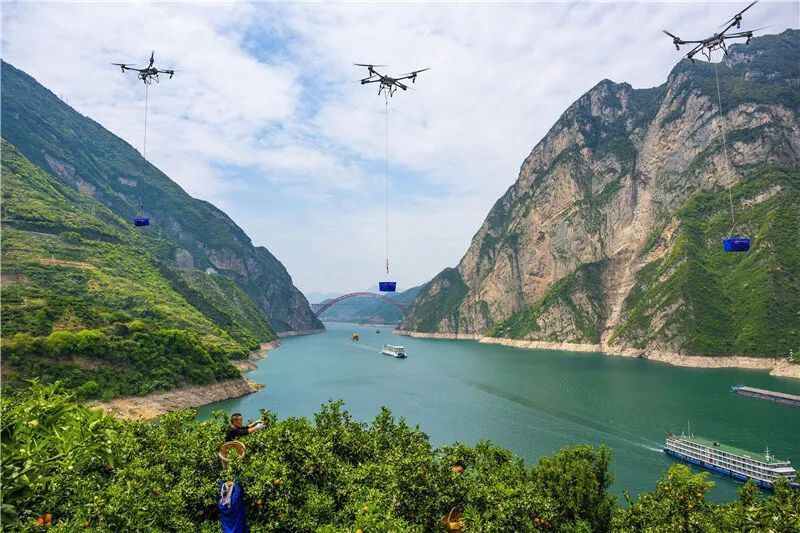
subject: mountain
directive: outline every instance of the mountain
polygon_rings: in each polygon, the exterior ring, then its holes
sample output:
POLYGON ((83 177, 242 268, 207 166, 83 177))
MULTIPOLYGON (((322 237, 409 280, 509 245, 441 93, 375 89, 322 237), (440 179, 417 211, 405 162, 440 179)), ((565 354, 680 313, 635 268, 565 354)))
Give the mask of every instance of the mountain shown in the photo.
MULTIPOLYGON (((331 307, 322 314, 321 319, 330 322, 340 322, 370 324, 398 324, 404 315, 399 308, 385 301, 371 297, 363 297, 355 297, 342 301, 331 307)), ((423 286, 417 286, 395 294, 385 294, 397 303, 407 305, 411 303, 417 295, 422 290, 423 286)), ((336 295, 319 302, 323 304, 340 295, 336 295)))
POLYGON ((188 384, 204 384, 240 375, 229 359, 248 357, 248 350, 277 337, 264 316, 230 278, 174 269, 161 264, 157 256, 175 247, 169 242, 147 236, 92 197, 81 193, 30 162, 9 143, 2 141, 2 325, 3 381, 10 386, 24 385, 26 379, 35 377, 45 381, 61 380, 82 397, 110 398, 119 395, 138 395, 188 384))
POLYGON ((249 237, 224 213, 209 203, 191 197, 164 174, 148 162, 130 145, 87 117, 82 116, 25 73, 3 61, 2 66, 2 136, 33 164, 46 170, 84 195, 92 197, 118 215, 130 221, 143 205, 153 224, 144 231, 159 236, 175 246, 161 248, 159 260, 168 267, 190 270, 206 270, 210 268, 231 278, 248 295, 277 331, 310 331, 323 327, 311 311, 305 298, 294 286, 286 269, 266 248, 253 245, 249 237))
POLYGON ((492 208, 457 267, 442 270, 419 294, 399 328, 418 332, 467 333, 526 340, 599 344, 605 349, 659 350, 698 355, 738 354, 768 356, 787 354, 800 338, 800 157, 800 30, 790 30, 734 46, 719 68, 723 115, 718 114, 714 64, 681 60, 661 87, 638 89, 604 79, 570 106, 524 161, 517 179, 492 208), (732 229, 731 204, 739 232, 753 238, 749 253, 723 253, 720 240, 732 229), (722 141, 724 122, 731 165, 727 173, 722 141))

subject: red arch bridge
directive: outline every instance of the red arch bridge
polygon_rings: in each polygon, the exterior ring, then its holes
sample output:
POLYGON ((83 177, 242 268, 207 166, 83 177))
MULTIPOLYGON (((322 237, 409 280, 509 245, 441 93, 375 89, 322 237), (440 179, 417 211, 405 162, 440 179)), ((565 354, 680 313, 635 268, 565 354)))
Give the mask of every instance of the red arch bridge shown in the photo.
POLYGON ((340 296, 328 302, 316 304, 310 304, 311 308, 317 317, 318 317, 328 309, 334 305, 344 300, 356 297, 369 297, 382 300, 398 308, 404 313, 408 310, 408 305, 401 304, 390 298, 380 294, 369 292, 355 292, 340 296))

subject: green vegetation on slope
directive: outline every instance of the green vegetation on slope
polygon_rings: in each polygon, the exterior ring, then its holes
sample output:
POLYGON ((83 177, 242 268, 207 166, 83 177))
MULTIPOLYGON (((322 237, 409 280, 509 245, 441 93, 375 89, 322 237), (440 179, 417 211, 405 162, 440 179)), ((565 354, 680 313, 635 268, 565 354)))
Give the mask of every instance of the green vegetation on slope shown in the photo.
POLYGON ((172 287, 185 298, 188 302, 201 311, 216 324, 226 330, 230 336, 243 345, 256 350, 260 343, 275 340, 277 336, 263 314, 252 301, 231 278, 223 275, 209 274, 196 270, 181 270, 162 267, 162 272, 172 283, 172 287))
POLYGON ((467 292, 467 287, 457 269, 451 268, 446 268, 429 282, 424 287, 417 296, 409 311, 412 321, 404 320, 399 327, 422 332, 437 332, 440 325, 444 319, 457 326, 459 315, 459 307, 467 292))
POLYGON ((746 176, 731 189, 738 230, 752 239, 751 251, 744 253, 727 253, 722 250, 721 239, 729 232, 731 223, 727 191, 701 191, 690 197, 675 214, 679 223, 674 244, 666 256, 647 265, 638 272, 635 286, 624 305, 624 321, 610 341, 623 340, 641 348, 654 343, 676 341, 687 353, 703 355, 735 354, 765 356, 784 356, 795 348, 800 331, 800 167, 763 166, 746 176))
POLYGON ((194 410, 162 416, 153 423, 120 421, 75 404, 70 397, 53 388, 37 384, 16 395, 3 394, 0 401, 1 463, 4 526, 24 531, 40 531, 35 519, 50 515, 54 531, 220 531, 216 504, 219 482, 237 478, 243 488, 248 521, 253 531, 384 532, 444 532, 444 518, 454 507, 460 514, 464 531, 561 532, 659 532, 796 531, 800 525, 800 492, 778 482, 774 496, 764 499, 751 482, 740 489, 740 500, 719 506, 704 500, 711 486, 706 473, 693 475, 687 466, 674 465, 652 493, 645 493, 622 509, 608 490, 613 480, 609 450, 586 445, 567 448, 530 466, 508 451, 485 441, 471 447, 457 443, 433 449, 426 434, 383 409, 369 425, 354 421, 339 402, 324 404, 312 421, 302 417, 278 421, 274 412, 261 411, 266 428, 242 439, 248 449, 244 459, 232 458, 227 469, 222 471, 217 453, 226 425, 226 414, 217 411, 214 419, 197 423, 194 410), (466 471, 459 475, 450 469, 453 462, 462 461, 466 471))
MULTIPOLYGON (((741 53, 757 57, 757 68, 756 75, 745 75, 754 68, 748 61, 738 61, 730 68, 723 63, 718 65, 718 69, 723 109, 728 110, 735 106, 747 103, 775 105, 779 103, 788 109, 797 110, 800 106, 800 91, 787 80, 797 79, 798 71, 796 56, 797 50, 800 46, 800 30, 788 29, 780 34, 759 36, 749 44, 738 43, 731 46, 729 56, 734 58, 741 53)), ((716 103, 717 99, 716 81, 713 64, 705 61, 691 62, 685 58, 673 69, 671 76, 686 72, 692 73, 687 79, 689 90, 699 89, 716 103)))
POLYGON ((9 384, 22 385, 27 377, 39 376, 48 381, 59 379, 77 390, 81 396, 109 398, 121 394, 141 394, 191 383, 205 383, 239 375, 228 359, 246 357, 248 348, 275 337, 262 315, 232 281, 216 275, 210 282, 201 272, 175 274, 193 280, 195 301, 187 301, 162 274, 155 254, 172 247, 168 242, 147 238, 91 197, 83 195, 27 161, 12 145, 2 142, 3 285, 2 294, 3 375, 9 384))
POLYGON ((487 336, 517 339, 580 343, 599 343, 604 301, 602 289, 602 275, 605 264, 601 262, 584 264, 554 284, 541 300, 510 317, 494 327, 488 332, 487 336), (558 321, 564 325, 559 329, 553 329, 545 336, 536 334, 541 330, 539 320, 549 313, 560 313, 566 316, 558 321))
POLYGON ((2 116, 3 138, 12 144, 35 165, 56 175, 63 182, 93 197, 117 215, 129 220, 138 213, 142 204, 152 223, 149 232, 157 233, 172 245, 157 251, 162 262, 174 262, 176 249, 182 249, 190 254, 195 267, 201 269, 212 267, 232 278, 265 314, 273 327, 280 330, 322 328, 321 323, 314 317, 305 299, 294 286, 286 269, 266 248, 253 246, 249 237, 226 214, 209 203, 191 197, 167 176, 147 161, 133 147, 92 120, 71 108, 31 77, 6 62, 2 62, 2 116))

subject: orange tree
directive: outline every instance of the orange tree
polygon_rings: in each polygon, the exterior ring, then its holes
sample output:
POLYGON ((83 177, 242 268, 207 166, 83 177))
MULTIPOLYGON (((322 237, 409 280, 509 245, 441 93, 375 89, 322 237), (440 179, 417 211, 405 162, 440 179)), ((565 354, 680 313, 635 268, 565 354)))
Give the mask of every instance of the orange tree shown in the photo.
POLYGON ((272 411, 260 412, 266 428, 243 438, 248 450, 244 458, 232 457, 223 471, 217 453, 227 422, 227 413, 217 412, 211 420, 197 421, 194 410, 165 415, 152 422, 119 421, 76 403, 70 394, 36 383, 2 398, 2 469, 3 529, 38 531, 40 522, 49 523, 52 531, 219 531, 216 503, 218 482, 237 478, 243 489, 251 531, 383 532, 444 531, 447 514, 466 532, 514 531, 525 532, 653 531, 798 530, 798 493, 780 484, 774 497, 764 499, 748 485, 739 501, 717 506, 703 500, 710 483, 683 467, 674 467, 653 493, 645 494, 622 510, 608 491, 612 480, 609 450, 587 446, 569 447, 531 467, 510 452, 488 442, 432 447, 426 434, 382 409, 370 424, 354 420, 339 401, 326 403, 312 419, 290 418, 279 421, 272 411), (463 474, 450 467, 457 462, 464 466, 463 474))

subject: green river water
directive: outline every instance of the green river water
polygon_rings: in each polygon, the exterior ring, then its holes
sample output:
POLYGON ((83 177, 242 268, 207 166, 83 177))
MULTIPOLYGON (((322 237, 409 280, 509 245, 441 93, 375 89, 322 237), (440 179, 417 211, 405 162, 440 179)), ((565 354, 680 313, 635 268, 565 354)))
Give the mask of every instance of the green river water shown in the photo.
MULTIPOLYGON (((242 412, 246 419, 258 417, 260 407, 275 411, 280 418, 313 415, 326 400, 343 398, 347 408, 357 419, 369 422, 383 405, 427 433, 434 445, 458 441, 471 444, 485 438, 510 449, 530 462, 574 443, 607 444, 613 451, 614 491, 628 490, 632 496, 654 487, 657 479, 674 461, 660 450, 667 431, 681 431, 689 421, 693 433, 761 453, 768 445, 771 453, 800 467, 800 408, 731 394, 730 386, 737 383, 800 395, 800 381, 772 377, 766 372, 735 369, 699 369, 675 367, 655 362, 587 353, 518 349, 469 341, 420 339, 398 336, 385 328, 328 323, 326 333, 282 339, 282 346, 271 352, 248 377, 267 386, 255 394, 202 407, 199 415, 205 419, 214 409, 242 412), (398 360, 379 354, 382 343, 404 344, 409 358, 398 360), (360 342, 350 341, 350 332, 360 333, 360 342)), ((715 486, 710 497, 718 502, 735 498, 739 483, 711 473, 715 486)))

